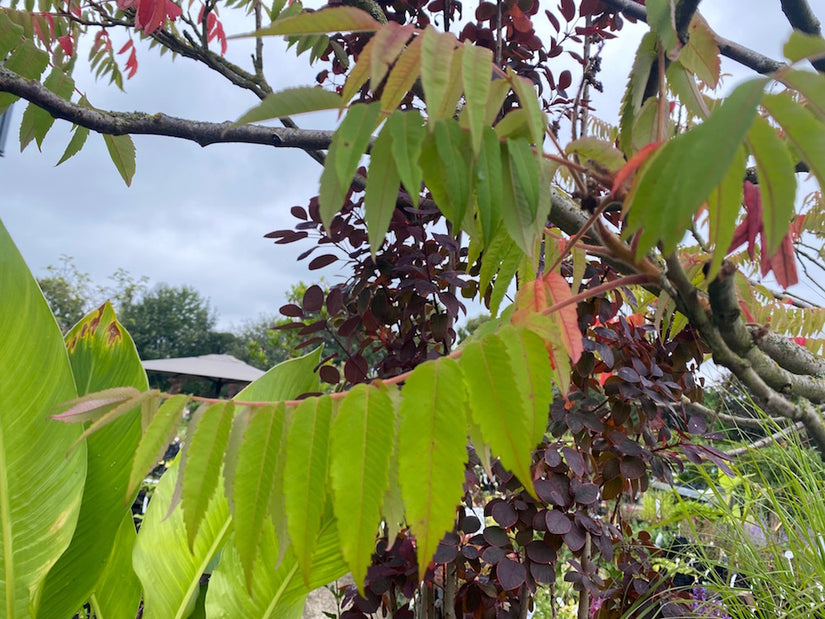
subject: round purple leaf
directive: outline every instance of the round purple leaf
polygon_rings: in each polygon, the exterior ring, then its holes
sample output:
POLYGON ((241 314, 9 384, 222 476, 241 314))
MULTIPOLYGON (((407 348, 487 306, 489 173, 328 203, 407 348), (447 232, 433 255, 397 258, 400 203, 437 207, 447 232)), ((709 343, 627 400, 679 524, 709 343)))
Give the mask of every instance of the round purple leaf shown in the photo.
POLYGON ((526 572, 525 568, 522 564, 508 558, 504 558, 496 565, 496 572, 498 580, 504 590, 512 590, 517 589, 526 581, 526 572))

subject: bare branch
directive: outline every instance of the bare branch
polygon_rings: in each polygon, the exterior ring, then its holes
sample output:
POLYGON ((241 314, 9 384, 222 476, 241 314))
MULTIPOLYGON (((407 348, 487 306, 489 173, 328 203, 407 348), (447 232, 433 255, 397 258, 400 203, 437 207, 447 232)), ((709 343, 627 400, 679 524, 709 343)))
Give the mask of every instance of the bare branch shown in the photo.
POLYGON ((204 146, 217 143, 239 143, 258 144, 282 148, 297 148, 303 150, 314 150, 328 148, 333 136, 333 131, 265 127, 260 125, 237 125, 229 121, 221 123, 201 122, 173 117, 162 114, 128 113, 96 110, 83 107, 57 96, 37 81, 29 81, 0 66, 0 91, 16 95, 37 105, 56 118, 65 120, 103 134, 120 135, 126 134, 166 136, 192 141, 204 146))
MULTIPOLYGON (((757 52, 728 40, 714 33, 715 40, 720 49, 721 54, 761 74, 766 74, 774 72, 785 65, 757 52)), ((603 0, 604 4, 613 7, 629 17, 646 22, 646 8, 630 0, 603 0)))

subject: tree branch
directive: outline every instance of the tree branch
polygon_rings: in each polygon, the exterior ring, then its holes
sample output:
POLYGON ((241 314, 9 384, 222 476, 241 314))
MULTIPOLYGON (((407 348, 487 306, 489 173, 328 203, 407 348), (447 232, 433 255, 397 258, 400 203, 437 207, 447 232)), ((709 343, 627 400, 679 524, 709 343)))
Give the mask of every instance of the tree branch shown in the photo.
MULTIPOLYGON (((761 74, 773 73, 785 65, 750 49, 735 43, 714 33, 715 41, 719 47, 721 54, 761 74)), ((641 21, 647 21, 646 10, 642 5, 637 4, 631 0, 602 0, 604 4, 614 8, 628 16, 641 21)))
MULTIPOLYGON (((806 0, 780 0, 782 9, 790 24, 793 28, 807 34, 816 35, 821 35, 821 25, 817 17, 815 16, 806 0)), ((810 62, 817 71, 825 73, 825 58, 821 58, 810 62)))
POLYGON ((218 143, 239 143, 258 144, 282 148, 296 148, 307 151, 328 148, 333 136, 333 131, 265 127, 260 125, 237 125, 231 122, 216 123, 195 121, 173 117, 162 114, 127 113, 89 109, 61 98, 36 81, 27 80, 0 66, 0 90, 20 97, 37 105, 56 118, 66 120, 99 133, 114 135, 132 134, 173 137, 195 142, 202 146, 218 143))

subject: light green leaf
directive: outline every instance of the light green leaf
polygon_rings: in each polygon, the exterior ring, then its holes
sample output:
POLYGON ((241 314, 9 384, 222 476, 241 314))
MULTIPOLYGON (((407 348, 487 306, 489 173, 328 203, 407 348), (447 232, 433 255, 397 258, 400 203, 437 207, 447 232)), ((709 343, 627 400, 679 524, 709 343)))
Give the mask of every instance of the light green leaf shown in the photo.
POLYGON ((625 158, 621 151, 615 148, 611 142, 592 137, 583 137, 569 143, 565 149, 566 154, 577 153, 580 157, 581 161, 585 162, 589 160, 594 162, 603 169, 614 174, 625 164, 625 158))
POLYGON ((127 186, 130 186, 136 169, 135 160, 135 149, 133 141, 129 135, 112 136, 114 135, 103 134, 103 138, 109 152, 111 159, 127 186))
POLYGON ((510 236, 524 253, 532 257, 535 251, 536 241, 542 231, 537 222, 540 178, 536 158, 526 138, 508 139, 502 151, 503 189, 502 218, 505 226, 510 236))
POLYGON ((787 139, 818 180, 820 187, 825 187, 825 123, 820 121, 806 108, 795 102, 787 93, 776 95, 766 95, 763 99, 763 104, 768 111, 782 128, 787 139))
POLYGON ((462 224, 470 196, 470 179, 472 171, 472 157, 468 134, 462 130, 455 120, 450 119, 437 122, 434 131, 435 142, 438 159, 435 163, 439 168, 438 172, 443 180, 446 194, 438 204, 439 208, 446 217, 458 227, 462 224))
POLYGON ((391 399, 383 388, 361 384, 353 387, 341 403, 332 427, 330 471, 334 501, 333 505, 337 521, 342 553, 358 586, 362 591, 367 568, 375 548, 375 541, 380 521, 381 501, 388 484, 388 474, 391 452, 394 445, 395 413, 391 399))
POLYGON ((642 104, 650 72, 657 58, 656 47, 656 36, 650 32, 644 35, 637 51, 633 66, 629 76, 628 83, 622 100, 621 111, 619 141, 619 148, 629 157, 633 154, 632 149, 633 128, 635 124, 637 114, 642 104))
POLYGON ((69 361, 60 331, 36 282, 4 227, 0 223, 0 316, 0 427, 0 584, 0 614, 7 619, 31 617, 32 592, 38 591, 47 573, 69 545, 79 514, 87 465, 85 442, 69 452, 70 446, 80 434, 81 427, 53 422, 47 416, 55 406, 77 395, 69 361))
MULTIPOLYGON (((720 184, 713 190, 708 198, 709 230, 709 241, 713 244, 714 250, 713 257, 706 277, 707 281, 712 281, 716 276, 733 238, 737 220, 737 216, 742 204, 746 157, 745 149, 741 147, 720 184)), ((657 311, 660 303, 663 307, 666 302, 657 302, 657 311)))
POLYGON ((286 451, 287 457, 284 467, 284 500, 287 516, 287 526, 292 547, 306 583, 310 581, 315 550, 320 532, 326 499, 329 436, 332 419, 332 400, 327 397, 308 399, 301 403, 294 412, 288 434, 286 451))
MULTIPOLYGON (((450 81, 454 77, 452 64, 455 60, 456 39, 450 33, 439 33, 429 24, 422 36, 422 41, 420 58, 421 68, 421 79, 427 105, 427 111, 431 129, 435 121, 447 118, 453 114, 446 113, 450 107, 449 94, 454 84, 450 81)), ((455 100, 452 105, 454 112, 455 106, 455 100)))
POLYGON ((816 59, 825 58, 825 40, 821 35, 817 35, 805 33, 799 30, 793 30, 788 41, 783 48, 783 54, 792 62, 797 62, 804 59, 816 59))
POLYGON ((493 79, 491 83, 490 92, 486 103, 485 112, 485 124, 492 125, 497 121, 501 112, 503 104, 507 96, 510 92, 510 84, 508 80, 500 79, 493 79))
POLYGON ((787 233, 791 221, 795 212, 796 181, 794 163, 786 146, 768 122, 760 116, 756 116, 747 138, 756 165, 759 182, 758 186, 762 199, 762 218, 764 239, 766 246, 761 249, 771 256, 778 250, 783 238, 787 233))
POLYGON ((489 303, 490 312, 493 317, 497 315, 499 307, 516 272, 519 264, 524 254, 507 233, 504 226, 500 226, 493 235, 493 239, 486 248, 479 275, 479 289, 484 296, 489 285, 495 280, 489 303))
POLYGON ((434 362, 419 364, 404 383, 399 413, 401 417, 399 436, 399 479, 408 522, 416 539, 420 580, 423 577, 440 541, 454 526, 457 506, 461 498, 464 479, 464 464, 467 460, 466 441, 466 418, 456 412, 465 410, 465 395, 461 370, 455 360, 442 358, 434 362))
POLYGON ((393 144, 392 132, 385 126, 374 143, 371 153, 364 201, 365 215, 371 252, 373 257, 384 242, 397 203, 400 181, 399 174, 392 156, 393 144))
POLYGON ((469 45, 464 47, 462 62, 462 77, 466 103, 465 108, 468 115, 473 153, 478 157, 481 149, 485 124, 485 117, 486 105, 490 90, 492 65, 493 59, 492 51, 482 47, 469 45))
MULTIPOLYGON (((25 79, 37 81, 48 65, 49 55, 45 52, 37 48, 31 40, 26 40, 18 45, 4 63, 3 68, 16 74, 25 79)), ((0 114, 9 106, 20 97, 2 91, 0 95, 0 114)))
POLYGON ((538 335, 526 329, 517 329, 508 325, 501 329, 498 336, 507 344, 507 349, 515 367, 524 368, 514 373, 524 402, 527 403, 527 419, 530 432, 531 449, 541 442, 547 430, 550 404, 553 400, 553 392, 548 377, 554 376, 555 372, 550 363, 545 342, 538 335))
POLYGON ((467 344, 460 359, 460 365, 465 377, 470 408, 473 419, 481 429, 485 442, 490 445, 494 454, 501 458, 503 466, 514 473, 528 491, 533 492, 530 472, 534 414, 532 408, 525 402, 514 371, 513 362, 502 339, 495 334, 467 344))
POLYGON ((378 30, 382 25, 363 10, 348 6, 336 6, 313 12, 304 12, 292 17, 283 18, 276 21, 271 25, 247 36, 255 36, 301 34, 319 34, 343 32, 366 32, 378 30))
POLYGON ((220 478, 218 490, 213 496, 197 534, 191 552, 186 537, 181 504, 170 510, 177 481, 179 460, 175 460, 158 483, 138 534, 133 554, 133 566, 141 582, 144 594, 144 607, 143 618, 148 619, 184 619, 194 607, 199 594, 201 577, 218 552, 224 547, 229 536, 232 522, 220 478))
POLYGON ((298 114, 322 110, 338 109, 344 106, 345 102, 339 94, 317 87, 307 86, 287 89, 268 95, 261 103, 251 109, 238 119, 237 124, 243 124, 256 122, 298 114))
POLYGON ((704 119, 707 115, 707 109, 702 95, 693 76, 685 68, 680 62, 676 61, 670 63, 666 71, 666 79, 669 87, 674 94, 678 97, 680 102, 685 106, 690 115, 696 118, 704 119))
POLYGON ((415 31, 412 24, 402 26, 395 22, 390 22, 374 34, 374 42, 371 47, 370 84, 373 92, 377 92, 384 78, 399 56, 404 49, 407 42, 415 31))
MULTIPOLYGON (((134 410, 87 438, 87 470, 80 513, 71 544, 47 576, 41 595, 39 612, 42 617, 58 616, 68 608, 80 608, 92 593, 106 565, 114 541, 125 517, 131 522, 131 503, 135 496, 131 493, 124 504, 131 462, 140 437, 140 417, 134 410)), ((129 387, 144 390, 148 389, 148 382, 131 338, 116 318, 111 305, 107 302, 83 318, 67 333, 65 340, 75 381, 81 396, 107 389, 129 387)), ((129 574, 123 574, 124 583, 135 578, 129 563, 129 574)))
POLYGON ((355 95, 360 90, 370 77, 372 58, 371 50, 374 44, 375 37, 372 37, 366 44, 359 55, 357 60, 354 66, 347 76, 342 92, 342 99, 345 103, 350 101, 355 95))
POLYGON ((411 89, 420 75, 420 58, 422 37, 418 36, 409 44, 396 61, 384 85, 381 95, 381 104, 383 113, 388 114, 394 112, 401 102, 411 89))
POLYGON ((398 452, 397 446, 398 438, 398 432, 396 427, 396 444, 393 449, 388 475, 389 479, 388 487, 383 497, 381 513, 386 529, 387 537, 391 545, 404 527, 405 523, 405 510, 399 482, 399 475, 398 452))
POLYGON ((388 119, 385 131, 389 131, 392 137, 391 148, 393 157, 398 173, 405 188, 412 201, 414 207, 418 208, 420 190, 423 174, 419 161, 427 131, 420 113, 416 110, 405 112, 397 110, 388 119))
POLYGON ((25 37, 24 30, 21 26, 12 22, 5 11, 0 12, 0 57, 6 58, 10 52, 19 44, 23 41, 25 37))
POLYGON ((282 404, 253 409, 248 418, 233 477, 226 480, 235 528, 234 545, 240 557, 245 572, 247 589, 251 591, 251 585, 254 563, 258 554, 260 542, 273 490, 281 445, 286 429, 286 408, 282 404))
POLYGON ((698 13, 691 21, 688 32, 689 38, 687 44, 680 50, 678 59, 681 65, 693 73, 709 87, 713 89, 718 86, 721 66, 720 51, 713 34, 707 23, 698 13))
MULTIPOLYGON (((54 122, 55 118, 42 108, 33 104, 29 104, 26 109, 21 120, 20 135, 21 152, 34 139, 40 149, 44 139, 54 122)), ((45 88, 65 100, 69 100, 74 90, 74 81, 59 68, 54 67, 42 84, 45 88)))
POLYGON ((256 562, 251 597, 246 591, 243 569, 237 552, 231 543, 224 548, 221 559, 210 580, 206 601, 206 615, 211 618, 278 619, 300 619, 307 594, 312 590, 329 583, 345 575, 348 571, 339 550, 339 542, 334 521, 328 509, 318 535, 315 554, 312 559, 313 577, 307 586, 301 578, 298 562, 290 549, 282 561, 278 562, 277 543, 271 523, 265 525, 261 543, 261 555, 256 562))
POLYGON ((89 134, 89 129, 75 125, 73 128, 73 135, 62 156, 56 165, 60 165, 75 155, 82 149, 89 134))
POLYGON ((513 85, 514 90, 518 95, 521 108, 527 112, 528 125, 530 129, 531 138, 531 142, 539 150, 543 142, 545 127, 546 117, 541 108, 533 82, 514 73, 512 69, 508 68, 508 75, 513 85))
POLYGON ((145 429, 135 452, 127 489, 127 500, 134 495, 145 476, 156 464, 176 434, 181 424, 184 408, 188 400, 188 396, 181 394, 177 394, 164 401, 145 429))
POLYGON ((527 111, 521 108, 517 108, 507 113, 494 127, 496 134, 500 139, 511 138, 525 138, 529 140, 531 136, 527 111))
POLYGON ((479 153, 475 168, 475 183, 477 211, 485 246, 490 244, 496 231, 500 227, 501 217, 501 207, 503 200, 503 179, 501 145, 495 132, 491 127, 484 126, 482 135, 483 147, 479 153))
POLYGON ((181 454, 181 472, 178 476, 179 488, 188 541, 191 549, 193 545, 200 525, 205 515, 211 499, 217 489, 224 455, 228 442, 235 408, 232 404, 223 402, 210 405, 203 404, 192 416, 188 423, 187 434, 181 454))
POLYGON ((825 122, 825 74, 799 70, 787 70, 780 73, 775 77, 780 81, 791 88, 795 89, 804 96, 807 101, 810 111, 817 115, 821 121, 825 122))
POLYGON ((720 105, 716 108, 705 122, 689 131, 674 138, 657 151, 652 161, 641 169, 627 198, 628 220, 627 235, 642 228, 637 251, 639 255, 644 254, 661 239, 665 253, 670 253, 681 239, 693 215, 727 173, 756 115, 756 106, 760 100, 765 83, 765 79, 754 79, 741 85, 720 105))
POLYGON ((351 183, 360 161, 372 137, 372 132, 377 125, 380 111, 380 103, 375 102, 371 104, 357 104, 351 107, 345 118, 336 131, 329 149, 325 166, 321 179, 321 193, 319 197, 320 212, 323 224, 328 230, 334 216, 342 206, 344 197, 351 183), (328 194, 324 192, 325 183, 335 182, 335 192, 328 194))
POLYGON ((669 53, 679 48, 681 44, 676 31, 674 13, 674 4, 673 0, 649 0, 646 2, 647 16, 647 20, 651 29, 661 41, 667 53, 669 53))
POLYGON ((130 618, 137 615, 141 599, 141 584, 132 566, 132 558, 136 537, 135 527, 131 510, 126 509, 115 537, 111 544, 111 549, 106 566, 98 581, 90 598, 91 605, 97 619, 111 619, 130 618))

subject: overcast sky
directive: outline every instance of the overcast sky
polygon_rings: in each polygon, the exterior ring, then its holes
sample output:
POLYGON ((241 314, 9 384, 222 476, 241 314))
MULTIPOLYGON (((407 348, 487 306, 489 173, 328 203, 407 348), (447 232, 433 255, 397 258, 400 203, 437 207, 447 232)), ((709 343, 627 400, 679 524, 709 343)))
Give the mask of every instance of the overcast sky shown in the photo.
MULTIPOLYGON (((305 246, 277 246, 262 236, 269 231, 293 225, 289 207, 305 203, 316 191, 321 167, 302 152, 251 145, 214 145, 206 148, 171 138, 136 136, 137 170, 131 188, 126 187, 109 159, 101 137, 91 134, 82 152, 60 167, 54 167, 69 140, 68 124, 58 120, 39 153, 34 144, 20 154, 17 135, 24 106, 20 102, 13 107, 12 126, 0 167, 3 190, 0 216, 36 276, 44 273, 45 266, 58 264, 62 255, 72 256, 77 266, 101 284, 119 267, 136 277, 147 276, 151 283, 190 284, 211 300, 224 328, 278 309, 291 283, 315 280, 318 275, 293 259, 305 246)), ((192 119, 216 121, 235 120, 257 100, 196 63, 183 58, 159 57, 155 50, 138 49, 138 74, 125 84, 126 94, 103 82, 95 83, 79 65, 74 74, 79 87, 97 108, 160 112, 192 119)), ((779 9, 779 0, 760 0, 747 3, 746 15, 738 2, 706 2, 701 7, 716 32, 775 58, 781 58, 781 45, 790 30, 779 9)), ((601 76, 607 94, 596 104, 598 116, 614 122, 622 92, 642 28, 629 28, 607 45, 601 76)), ((267 41, 266 75, 273 88, 312 84, 317 71, 273 39, 267 41)), ((251 49, 249 40, 229 40, 229 58, 248 68, 251 49)), ((301 116, 296 121, 305 128, 330 127, 331 117, 301 116)), ((323 273, 331 283, 346 275, 334 266, 323 273)), ((722 70, 739 72, 727 82, 732 86, 743 74, 730 62, 722 70)), ((227 25, 227 33, 250 30, 239 25, 227 25)), ((815 8, 821 20, 825 18, 825 8, 815 8)), ((124 39, 113 36, 116 50, 124 39)))

